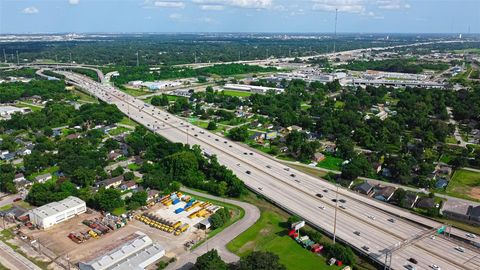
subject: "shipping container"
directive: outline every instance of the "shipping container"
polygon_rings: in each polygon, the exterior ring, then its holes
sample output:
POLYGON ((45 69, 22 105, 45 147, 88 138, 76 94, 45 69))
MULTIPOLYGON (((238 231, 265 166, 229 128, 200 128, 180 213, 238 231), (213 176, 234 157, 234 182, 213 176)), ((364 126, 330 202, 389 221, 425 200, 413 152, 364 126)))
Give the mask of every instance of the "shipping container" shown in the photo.
POLYGON ((184 211, 184 208, 179 208, 174 211, 176 215, 177 214, 178 214, 184 211))
POLYGON ((172 204, 173 202, 173 206, 174 205, 178 204, 180 201, 180 199, 176 198, 177 199, 173 200, 172 204))

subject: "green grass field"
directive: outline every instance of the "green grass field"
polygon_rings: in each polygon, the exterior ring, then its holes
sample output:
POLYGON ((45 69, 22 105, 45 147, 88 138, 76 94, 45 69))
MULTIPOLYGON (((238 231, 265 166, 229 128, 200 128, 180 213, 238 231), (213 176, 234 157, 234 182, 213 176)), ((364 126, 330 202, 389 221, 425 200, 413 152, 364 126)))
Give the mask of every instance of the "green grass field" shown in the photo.
POLYGON ((228 96, 244 97, 248 97, 252 95, 252 93, 248 92, 241 91, 229 90, 223 90, 223 93, 228 96))
POLYGON ((125 88, 120 88, 120 90, 130 95, 135 96, 140 96, 145 95, 151 92, 148 92, 136 89, 124 87, 125 88))
POLYGON ((109 131, 108 133, 112 136, 120 135, 121 134, 125 132, 132 131, 131 129, 120 126, 121 127, 118 127, 109 131))
POLYGON ((326 158, 317 164, 317 168, 318 167, 326 169, 340 171, 343 160, 339 158, 331 156, 326 156, 326 158))
POLYGON ((134 121, 126 117, 125 117, 118 123, 121 124, 127 125, 135 127, 138 126, 138 125, 139 124, 134 121))
POLYGON ((475 200, 480 201, 480 173, 461 169, 456 170, 446 189, 446 193, 453 196, 462 198, 471 199, 475 200))
POLYGON ((245 256, 254 251, 268 251, 278 255, 281 263, 285 265, 287 269, 303 270, 318 269, 339 269, 339 267, 330 266, 326 265, 325 258, 314 254, 303 248, 286 234, 285 224, 287 220, 277 213, 270 211, 263 211, 259 220, 251 227, 232 241, 227 244, 227 248, 231 251, 240 256, 245 256))

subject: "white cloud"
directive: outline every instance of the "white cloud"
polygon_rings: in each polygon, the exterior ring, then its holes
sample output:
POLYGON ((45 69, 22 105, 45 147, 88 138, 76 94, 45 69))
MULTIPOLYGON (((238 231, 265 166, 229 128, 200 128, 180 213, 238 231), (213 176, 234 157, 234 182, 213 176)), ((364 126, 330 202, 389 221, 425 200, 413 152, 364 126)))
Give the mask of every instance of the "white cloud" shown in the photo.
POLYGON ((262 9, 266 9, 272 7, 273 1, 274 0, 192 0, 192 2, 200 5, 202 6, 200 7, 209 5, 210 6, 228 6, 242 8, 262 9))
POLYGON ((27 14, 34 14, 39 13, 39 11, 36 7, 32 6, 28 7, 27 7, 22 10, 22 13, 27 14))
POLYGON ((169 17, 171 20, 175 20, 178 21, 183 19, 183 15, 178 13, 173 13, 169 15, 169 17))
POLYGON ((381 9, 389 10, 393 10, 404 9, 402 8, 408 9, 411 7, 410 4, 406 3, 402 0, 377 0, 376 4, 378 4, 378 8, 381 9))
POLYGON ((68 1, 70 5, 78 5, 80 1, 81 0, 70 0, 68 1))
POLYGON ((208 11, 219 11, 224 10, 225 7, 223 5, 219 5, 210 4, 206 5, 202 5, 201 4, 200 9, 208 11))
POLYGON ((167 8, 185 8, 185 3, 178 1, 156 1, 152 4, 156 7, 167 8))
POLYGON ((217 24, 220 23, 216 20, 212 18, 208 17, 202 17, 200 21, 206 24, 217 24))
POLYGON ((352 13, 365 13, 366 9, 365 4, 363 0, 314 0, 313 10, 324 11, 335 11, 337 8, 339 12, 352 13))

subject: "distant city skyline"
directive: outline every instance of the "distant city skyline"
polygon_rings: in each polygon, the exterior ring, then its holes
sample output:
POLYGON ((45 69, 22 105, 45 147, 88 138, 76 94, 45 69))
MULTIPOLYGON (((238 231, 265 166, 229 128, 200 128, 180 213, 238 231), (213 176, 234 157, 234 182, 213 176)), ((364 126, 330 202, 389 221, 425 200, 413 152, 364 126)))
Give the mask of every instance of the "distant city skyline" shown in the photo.
POLYGON ((334 28, 335 9, 338 9, 338 33, 480 33, 480 1, 476 0, 182 0, 41 0, 0 0, 0 34, 13 33, 93 33, 97 32, 120 33, 145 32, 262 32, 297 33, 332 33, 334 28))

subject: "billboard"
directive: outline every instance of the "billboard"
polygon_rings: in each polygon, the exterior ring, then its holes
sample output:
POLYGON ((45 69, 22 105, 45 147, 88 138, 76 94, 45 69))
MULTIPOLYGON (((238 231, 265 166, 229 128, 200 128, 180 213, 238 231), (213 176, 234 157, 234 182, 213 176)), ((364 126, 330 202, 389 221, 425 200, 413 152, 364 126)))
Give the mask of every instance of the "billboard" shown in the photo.
POLYGON ((298 230, 305 226, 305 221, 301 220, 303 221, 296 222, 291 225, 291 228, 297 231, 298 230))

